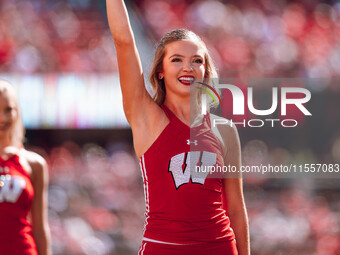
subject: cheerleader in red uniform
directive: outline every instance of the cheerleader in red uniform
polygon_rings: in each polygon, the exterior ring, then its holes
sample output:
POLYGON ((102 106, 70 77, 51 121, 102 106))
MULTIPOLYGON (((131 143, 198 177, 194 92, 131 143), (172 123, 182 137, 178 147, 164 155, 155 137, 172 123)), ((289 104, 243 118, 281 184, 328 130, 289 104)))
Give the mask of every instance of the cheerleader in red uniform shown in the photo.
POLYGON ((42 157, 35 153, 25 150, 22 145, 24 134, 24 130, 13 87, 7 82, 0 80, 0 255, 47 255, 51 254, 49 236, 49 229, 47 221, 47 198, 48 172, 46 162, 42 157))
POLYGON ((209 178, 205 175, 196 174, 190 169, 195 165, 220 165, 229 164, 240 169, 240 144, 236 128, 225 125, 214 129, 211 124, 216 115, 200 115, 199 103, 191 105, 190 96, 196 98, 194 87, 199 82, 205 82, 208 78, 218 77, 204 42, 193 32, 183 29, 174 30, 166 34, 161 40, 155 52, 155 58, 150 76, 150 80, 155 92, 154 99, 150 96, 145 88, 142 67, 123 0, 107 0, 108 18, 117 53, 124 111, 132 129, 135 151, 140 160, 140 165, 143 177, 146 209, 143 241, 139 251, 139 255, 209 255, 246 255, 250 254, 247 216, 244 202, 241 178, 209 178), (224 208, 222 196, 227 203, 224 208))

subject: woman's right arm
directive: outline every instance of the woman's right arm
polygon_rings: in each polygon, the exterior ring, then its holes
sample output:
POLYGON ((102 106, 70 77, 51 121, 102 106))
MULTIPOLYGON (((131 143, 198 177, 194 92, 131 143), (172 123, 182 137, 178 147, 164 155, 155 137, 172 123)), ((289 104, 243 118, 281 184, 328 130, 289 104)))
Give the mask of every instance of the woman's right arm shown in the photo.
POLYGON ((132 129, 134 140, 134 146, 138 157, 141 156, 152 143, 160 133, 166 124, 167 119, 160 107, 156 104, 148 93, 145 87, 141 63, 130 24, 126 7, 123 0, 106 0, 107 8, 107 12, 110 29, 112 33, 116 49, 117 55, 121 88, 123 99, 123 106, 126 117, 132 129))
POLYGON ((123 105, 125 114, 130 124, 134 121, 134 116, 138 115, 141 108, 140 105, 141 102, 148 101, 150 97, 145 88, 144 80, 140 58, 136 47, 132 30, 130 24, 126 7, 123 0, 107 0, 107 12, 110 29, 113 36, 117 54, 121 87, 123 98, 123 105))

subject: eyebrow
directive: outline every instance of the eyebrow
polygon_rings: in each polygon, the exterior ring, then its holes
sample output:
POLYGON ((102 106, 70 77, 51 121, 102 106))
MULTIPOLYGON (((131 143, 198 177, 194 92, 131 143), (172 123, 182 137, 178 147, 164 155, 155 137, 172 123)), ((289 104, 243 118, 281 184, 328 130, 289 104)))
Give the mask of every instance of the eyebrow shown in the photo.
MULTIPOLYGON (((169 59, 175 57, 184 57, 184 56, 179 54, 175 54, 171 56, 170 55, 169 59)), ((198 57, 203 58, 203 57, 199 55, 195 55, 191 57, 198 57)))

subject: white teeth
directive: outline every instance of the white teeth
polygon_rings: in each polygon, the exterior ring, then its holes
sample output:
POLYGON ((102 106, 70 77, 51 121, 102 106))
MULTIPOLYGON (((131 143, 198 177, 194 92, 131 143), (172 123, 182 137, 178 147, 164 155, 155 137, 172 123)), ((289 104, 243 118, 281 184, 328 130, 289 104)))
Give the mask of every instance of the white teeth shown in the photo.
POLYGON ((194 80, 194 78, 188 77, 180 77, 179 80, 182 81, 189 81, 190 82, 194 80))

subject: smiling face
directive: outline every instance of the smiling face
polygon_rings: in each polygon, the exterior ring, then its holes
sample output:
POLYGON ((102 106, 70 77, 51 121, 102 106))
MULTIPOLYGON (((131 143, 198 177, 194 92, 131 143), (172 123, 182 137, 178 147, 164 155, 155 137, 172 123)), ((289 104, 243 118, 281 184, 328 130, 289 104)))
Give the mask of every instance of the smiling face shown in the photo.
POLYGON ((170 43, 166 45, 166 53, 163 59, 163 69, 160 73, 164 78, 166 93, 167 96, 175 95, 184 96, 190 96, 190 86, 198 81, 202 81, 204 77, 205 73, 205 52, 203 48, 198 44, 190 40, 181 40, 170 43))
POLYGON ((0 142, 2 142, 2 145, 6 144, 21 147, 23 142, 24 134, 24 129, 20 115, 14 89, 11 84, 6 81, 0 79, 0 142))
POLYGON ((13 96, 5 89, 0 91, 0 137, 2 137, 10 134, 16 121, 18 117, 15 100, 13 96))

